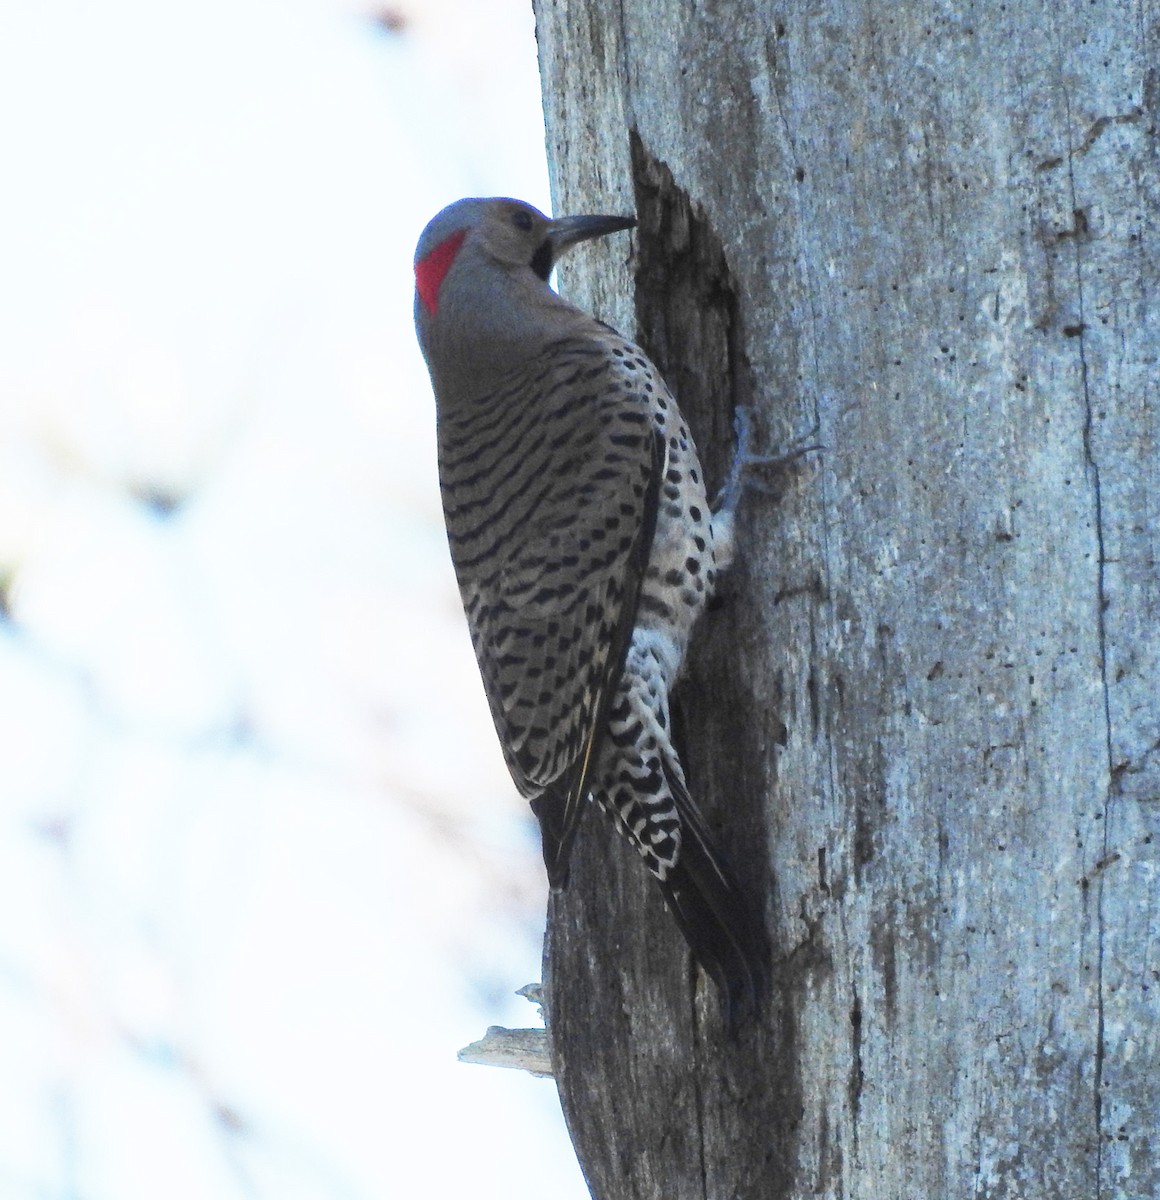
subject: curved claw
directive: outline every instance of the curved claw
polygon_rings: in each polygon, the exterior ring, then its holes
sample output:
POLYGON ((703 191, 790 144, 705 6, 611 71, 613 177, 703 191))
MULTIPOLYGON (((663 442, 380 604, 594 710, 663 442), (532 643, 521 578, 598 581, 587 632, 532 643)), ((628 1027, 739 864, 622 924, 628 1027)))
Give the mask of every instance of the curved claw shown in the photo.
MULTIPOLYGON (((804 455, 825 448, 814 440, 819 432, 819 423, 815 424, 808 433, 794 442, 788 450, 772 455, 758 455, 751 453, 752 409, 747 406, 739 406, 734 413, 734 427, 736 438, 736 448, 728 477, 717 498, 719 510, 730 513, 736 510, 746 484, 745 473, 748 468, 759 467, 783 469, 804 455)), ((773 490, 755 482, 756 489, 764 491, 773 490)))

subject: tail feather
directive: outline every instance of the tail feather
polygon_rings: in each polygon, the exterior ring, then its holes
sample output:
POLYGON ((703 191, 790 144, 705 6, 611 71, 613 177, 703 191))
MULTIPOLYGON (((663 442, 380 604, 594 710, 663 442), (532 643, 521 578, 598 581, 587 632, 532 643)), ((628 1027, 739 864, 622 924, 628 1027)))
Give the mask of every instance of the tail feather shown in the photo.
POLYGON ((724 865, 702 819, 681 779, 670 776, 668 780, 681 822, 681 838, 678 862, 658 882, 669 907, 694 957, 715 982, 721 994, 727 1022, 730 1026, 759 1010, 765 993, 769 958, 768 947, 758 915, 724 865))
POLYGON ((570 852, 584 808, 572 793, 553 785, 531 801, 531 806, 540 824, 542 850, 550 887, 553 892, 563 891, 568 884, 570 852))

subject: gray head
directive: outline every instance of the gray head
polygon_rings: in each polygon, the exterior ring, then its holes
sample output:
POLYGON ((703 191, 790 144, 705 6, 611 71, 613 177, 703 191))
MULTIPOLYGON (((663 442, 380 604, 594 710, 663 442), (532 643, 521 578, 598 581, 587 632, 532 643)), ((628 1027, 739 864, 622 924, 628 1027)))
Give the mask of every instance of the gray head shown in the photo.
POLYGON ((415 256, 415 318, 417 332, 439 403, 472 398, 538 350, 547 339, 565 334, 569 322, 590 319, 559 298, 548 285, 549 273, 562 254, 577 243, 634 226, 634 218, 598 215, 551 219, 524 202, 506 198, 468 198, 446 207, 429 222, 419 240, 415 256))

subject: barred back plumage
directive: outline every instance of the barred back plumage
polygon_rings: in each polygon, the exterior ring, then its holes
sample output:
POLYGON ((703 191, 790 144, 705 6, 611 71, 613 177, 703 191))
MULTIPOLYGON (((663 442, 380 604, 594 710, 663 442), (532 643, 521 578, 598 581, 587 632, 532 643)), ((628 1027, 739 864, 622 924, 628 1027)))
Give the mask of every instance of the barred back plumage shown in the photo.
POLYGON ((622 647, 626 597, 639 590, 656 441, 644 399, 609 383, 613 365, 603 347, 588 340, 570 339, 552 344, 506 379, 492 394, 439 418, 439 467, 449 543, 480 668, 505 757, 521 794, 532 798, 560 779, 578 761, 622 647))

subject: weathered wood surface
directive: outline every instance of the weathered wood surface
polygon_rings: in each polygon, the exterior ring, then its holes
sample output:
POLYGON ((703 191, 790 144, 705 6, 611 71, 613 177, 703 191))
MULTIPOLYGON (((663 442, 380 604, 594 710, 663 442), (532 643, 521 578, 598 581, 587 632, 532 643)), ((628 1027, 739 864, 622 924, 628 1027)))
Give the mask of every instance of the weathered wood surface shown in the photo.
POLYGON ((751 495, 742 526, 745 559, 699 641, 679 705, 691 782, 743 879, 763 898, 776 953, 775 992, 764 1022, 730 1042, 642 870, 592 815, 578 840, 571 890, 550 908, 549 993, 558 1085, 581 1162, 597 1200, 1002 1197, 1108 1200, 1160 1196, 1160 23, 1148 5, 734 2, 537 0, 537 21, 557 211, 641 211, 631 259, 613 242, 579 253, 564 290, 646 344, 668 376, 718 477, 729 452, 731 405, 752 398, 765 444, 784 447, 817 423, 824 448, 781 479, 782 498, 751 495))

